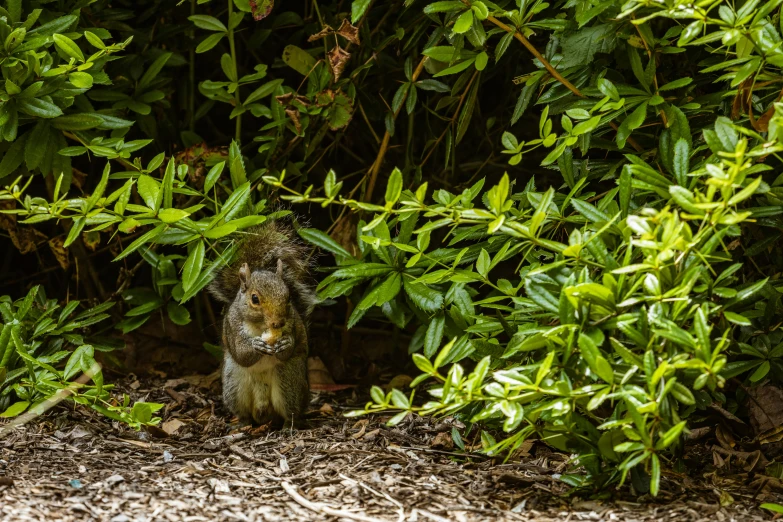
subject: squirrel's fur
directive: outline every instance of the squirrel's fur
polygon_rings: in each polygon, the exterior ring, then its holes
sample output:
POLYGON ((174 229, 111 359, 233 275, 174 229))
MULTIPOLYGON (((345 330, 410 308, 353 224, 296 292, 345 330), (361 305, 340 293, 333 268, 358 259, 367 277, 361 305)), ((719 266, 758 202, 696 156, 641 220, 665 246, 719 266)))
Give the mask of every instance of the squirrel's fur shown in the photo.
POLYGON ((307 323, 317 300, 316 294, 311 283, 309 255, 311 251, 298 238, 293 228, 279 219, 267 221, 242 233, 241 238, 242 243, 234 260, 220 271, 208 288, 211 294, 222 303, 229 304, 233 302, 239 289, 238 269, 246 262, 252 271, 261 270, 275 271, 279 258, 284 264, 283 279, 292 291, 292 298, 297 311, 307 323))
POLYGON ((248 230, 234 260, 223 269, 208 287, 212 295, 225 304, 222 333, 224 351, 223 376, 223 398, 227 408, 244 422, 262 423, 281 420, 287 424, 299 424, 309 400, 307 369, 308 346, 307 323, 317 300, 310 278, 307 248, 299 241, 291 227, 277 220, 271 220, 248 230))

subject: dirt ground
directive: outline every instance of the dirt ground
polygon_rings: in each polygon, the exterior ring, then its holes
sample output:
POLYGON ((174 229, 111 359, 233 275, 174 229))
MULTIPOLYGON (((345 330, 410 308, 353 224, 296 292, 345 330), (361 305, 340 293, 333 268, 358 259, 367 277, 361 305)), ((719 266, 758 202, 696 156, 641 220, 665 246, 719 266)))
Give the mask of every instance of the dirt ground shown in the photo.
POLYGON ((763 502, 780 502, 783 497, 769 480, 713 467, 707 450, 702 468, 690 476, 666 474, 659 498, 633 497, 626 489, 612 492, 612 500, 593 500, 566 495, 569 489, 559 478, 566 468, 568 456, 552 452, 544 444, 534 443, 522 457, 503 465, 477 455, 466 457, 449 446, 452 422, 410 418, 395 428, 385 427, 380 419, 358 420, 343 417, 342 412, 361 406, 354 389, 335 393, 315 393, 309 416, 310 429, 280 432, 231 426, 216 393, 198 386, 209 384, 208 379, 138 380, 131 376, 119 385, 135 398, 166 404, 160 430, 136 432, 82 408, 61 405, 34 422, 14 429, 0 444, 0 521, 204 521, 211 520, 278 521, 308 520, 411 521, 533 520, 542 521, 612 520, 617 521, 679 520, 720 522, 773 519, 771 514, 757 508, 763 502))

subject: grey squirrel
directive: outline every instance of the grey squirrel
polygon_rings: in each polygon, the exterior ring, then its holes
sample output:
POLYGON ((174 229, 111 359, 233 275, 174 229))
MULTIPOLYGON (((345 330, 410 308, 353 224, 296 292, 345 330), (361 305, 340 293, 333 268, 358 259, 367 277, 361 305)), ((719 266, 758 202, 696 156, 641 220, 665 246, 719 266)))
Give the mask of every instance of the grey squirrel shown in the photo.
POLYGON ((287 425, 299 425, 309 401, 307 366, 308 346, 307 325, 317 300, 310 278, 307 247, 298 240, 292 228, 278 220, 270 220, 246 231, 235 259, 220 271, 208 288, 214 297, 225 304, 222 331, 224 354, 222 373, 224 404, 244 423, 283 422, 287 425))

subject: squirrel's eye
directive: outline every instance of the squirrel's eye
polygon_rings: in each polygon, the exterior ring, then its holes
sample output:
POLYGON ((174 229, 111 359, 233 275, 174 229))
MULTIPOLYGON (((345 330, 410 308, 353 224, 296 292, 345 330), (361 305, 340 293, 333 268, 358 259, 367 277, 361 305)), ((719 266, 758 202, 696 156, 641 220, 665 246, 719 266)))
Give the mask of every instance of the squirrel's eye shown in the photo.
POLYGON ((260 303, 259 298, 257 294, 252 294, 251 299, 251 300, 254 305, 258 305, 260 303))

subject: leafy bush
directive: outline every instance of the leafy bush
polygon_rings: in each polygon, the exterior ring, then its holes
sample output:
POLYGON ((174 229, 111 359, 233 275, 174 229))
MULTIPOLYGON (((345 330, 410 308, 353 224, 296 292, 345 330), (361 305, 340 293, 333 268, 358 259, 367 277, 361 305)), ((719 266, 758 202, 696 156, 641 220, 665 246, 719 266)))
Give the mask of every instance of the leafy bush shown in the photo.
POLYGON ((95 350, 112 350, 111 344, 97 339, 88 345, 80 331, 110 318, 105 312, 115 304, 110 302, 76 313, 81 303, 74 299, 61 308, 55 299, 47 299, 43 290, 37 286, 32 288, 25 298, 14 302, 7 296, 0 297, 0 314, 2 318, 0 329, 0 409, 4 410, 0 417, 14 417, 29 409, 32 413, 44 411, 48 399, 59 394, 79 404, 86 405, 112 418, 136 427, 160 422, 160 418, 153 418, 152 414, 164 405, 138 402, 131 407, 127 397, 118 405, 109 394, 112 385, 104 383, 102 371, 94 359, 95 350), (92 381, 92 385, 72 380, 82 373, 92 381), (21 399, 11 404, 12 394, 21 399))
MULTIPOLYGON (((202 316, 203 301, 192 299, 234 252, 236 236, 283 200, 308 204, 309 213, 332 226, 300 229, 301 236, 334 255, 336 265, 319 287, 323 299, 347 298, 346 325, 382 320, 414 334, 409 349, 433 398, 419 407, 406 393, 374 390, 367 412, 395 409, 401 413, 453 414, 507 431, 503 441, 481 436, 486 452, 509 455, 529 436, 575 453, 588 475, 565 476, 572 484, 609 484, 644 469, 656 494, 661 472, 691 420, 714 400, 737 412, 736 387, 781 380, 783 344, 778 326, 780 255, 782 106, 779 102, 781 2, 585 2, 502 1, 368 2, 315 2, 294 7, 244 0, 176 2, 172 0, 26 2, 7 0, 0 14, 3 83, 0 87, 0 226, 9 234, 6 267, 43 244, 37 262, 75 272, 91 306, 122 298, 124 316, 113 324, 126 334, 162 312, 177 325, 202 316), (373 189, 387 181, 380 204, 373 189)), ((50 333, 53 352, 34 350, 35 336, 14 342, 2 389, 7 401, 34 402, 73 379, 45 358, 69 346, 84 359, 89 351, 56 327, 50 333)), ((50 276, 51 295, 70 297, 67 274, 50 276)), ((151 423, 154 407, 141 406, 124 419, 151 423)), ((94 408, 109 407, 101 383, 93 381, 99 399, 86 400, 94 408)))

